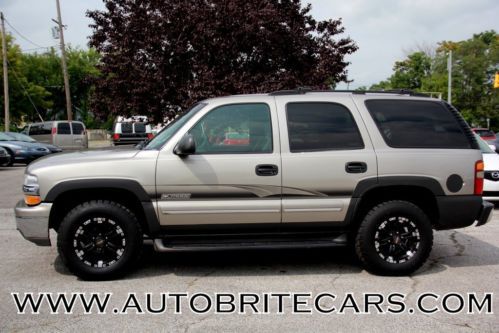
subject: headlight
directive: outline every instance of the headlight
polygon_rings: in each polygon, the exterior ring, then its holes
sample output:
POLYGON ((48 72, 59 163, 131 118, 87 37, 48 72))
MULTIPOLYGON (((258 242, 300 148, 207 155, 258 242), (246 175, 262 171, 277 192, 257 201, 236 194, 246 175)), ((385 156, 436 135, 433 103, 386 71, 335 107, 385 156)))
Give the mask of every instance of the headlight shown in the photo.
POLYGON ((39 193, 39 186, 37 177, 33 175, 25 174, 23 186, 23 191, 25 195, 25 202, 26 204, 31 206, 38 205, 41 201, 41 199, 39 193))
POLYGON ((27 153, 27 150, 23 149, 19 149, 15 151, 15 154, 18 155, 22 154, 27 153))

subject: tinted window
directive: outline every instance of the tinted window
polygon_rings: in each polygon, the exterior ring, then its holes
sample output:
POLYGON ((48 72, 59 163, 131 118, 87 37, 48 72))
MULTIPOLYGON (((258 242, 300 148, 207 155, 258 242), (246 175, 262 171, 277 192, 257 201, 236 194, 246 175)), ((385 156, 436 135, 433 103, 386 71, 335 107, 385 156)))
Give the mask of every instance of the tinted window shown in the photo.
POLYGON ((121 132, 124 133, 132 133, 132 123, 121 123, 121 132))
POLYGON ((273 148, 272 143, 272 133, 270 111, 266 104, 233 104, 219 107, 211 111, 200 120, 190 131, 194 138, 196 145, 196 154, 213 154, 236 153, 271 153, 273 148))
POLYGON ((84 128, 82 124, 80 123, 74 123, 73 121, 72 126, 73 134, 75 135, 79 135, 83 134, 84 130, 84 128))
POLYGON ((71 134, 71 131, 69 123, 65 122, 63 123, 58 123, 57 128, 57 134, 62 135, 71 134))
POLYGON ((399 148, 470 148, 469 141, 452 114, 439 102, 408 100, 369 100, 365 102, 370 113, 377 125, 385 141, 390 147, 399 148))
POLYGON ((135 123, 134 125, 135 133, 145 133, 146 129, 146 127, 145 123, 135 123))
POLYGON ((34 124, 33 126, 32 124, 29 130, 29 134, 27 135, 42 135, 51 134, 51 128, 49 127, 44 126, 44 124, 34 124))
POLYGON ((318 103, 289 103, 286 108, 290 150, 292 152, 320 151, 327 150, 337 150, 360 149, 364 148, 363 142, 355 122, 349 110, 345 107, 341 105, 332 103, 318 103))

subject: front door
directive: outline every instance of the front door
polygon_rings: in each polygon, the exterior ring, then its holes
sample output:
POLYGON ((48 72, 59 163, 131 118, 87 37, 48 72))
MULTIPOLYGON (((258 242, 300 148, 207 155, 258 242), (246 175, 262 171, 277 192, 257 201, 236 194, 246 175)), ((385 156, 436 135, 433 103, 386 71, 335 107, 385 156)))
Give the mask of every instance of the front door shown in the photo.
POLYGON ((275 108, 272 97, 264 98, 261 102, 209 105, 197 115, 172 139, 177 141, 169 144, 160 152, 157 164, 157 202, 160 221, 162 227, 203 225, 221 229, 238 223, 240 230, 246 228, 278 226, 281 221, 281 173, 280 146, 275 108), (173 149, 180 136, 187 132, 192 135, 196 144, 196 153, 183 158, 173 154, 173 149))

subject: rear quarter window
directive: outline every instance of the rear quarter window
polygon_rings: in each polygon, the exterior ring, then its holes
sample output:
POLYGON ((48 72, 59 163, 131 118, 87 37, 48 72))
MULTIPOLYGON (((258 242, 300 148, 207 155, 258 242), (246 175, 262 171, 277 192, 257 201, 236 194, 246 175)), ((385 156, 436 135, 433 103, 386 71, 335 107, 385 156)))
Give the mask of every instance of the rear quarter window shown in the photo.
POLYGON ((367 100, 365 104, 369 112, 376 124, 384 140, 388 146, 395 148, 418 148, 467 149, 471 148, 470 143, 464 132, 461 128, 457 120, 446 107, 441 102, 409 100, 367 100))
POLYGON ((27 131, 27 134, 30 135, 44 135, 51 134, 51 128, 47 127, 43 124, 34 124, 30 126, 29 131, 27 131))

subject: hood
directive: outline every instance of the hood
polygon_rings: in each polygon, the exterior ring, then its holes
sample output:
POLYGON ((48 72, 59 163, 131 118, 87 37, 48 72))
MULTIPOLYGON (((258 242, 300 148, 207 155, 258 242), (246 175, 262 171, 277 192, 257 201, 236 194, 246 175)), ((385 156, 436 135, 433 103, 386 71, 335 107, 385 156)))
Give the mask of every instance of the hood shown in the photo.
POLYGON ((51 154, 36 160, 30 164, 27 169, 28 173, 36 169, 54 165, 62 165, 83 163, 96 162, 110 161, 128 159, 133 157, 140 151, 135 149, 116 149, 112 150, 93 150, 70 152, 64 152, 56 154, 51 154))
POLYGON ((486 171, 490 171, 499 170, 499 154, 493 153, 486 153, 488 154, 483 154, 484 168, 486 171))
POLYGON ((1 147, 18 148, 18 149, 34 147, 39 147, 39 145, 27 142, 21 141, 17 141, 11 140, 13 141, 0 141, 0 145, 1 147))

